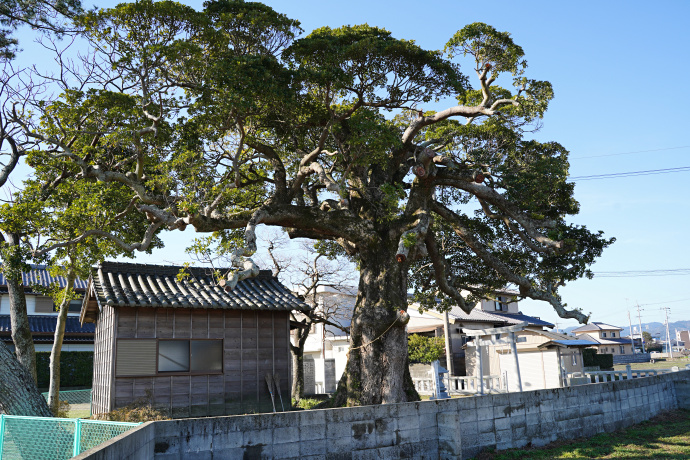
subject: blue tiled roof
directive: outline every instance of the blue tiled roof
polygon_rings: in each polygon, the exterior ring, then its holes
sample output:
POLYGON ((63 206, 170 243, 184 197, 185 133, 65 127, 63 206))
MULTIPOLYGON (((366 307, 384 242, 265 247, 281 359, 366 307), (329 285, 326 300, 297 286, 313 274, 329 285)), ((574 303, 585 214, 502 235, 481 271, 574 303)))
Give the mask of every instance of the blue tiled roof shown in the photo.
POLYGON ((559 344, 566 346, 593 346, 598 344, 596 343, 591 341, 583 340, 578 340, 575 339, 571 340, 555 340, 551 342, 559 344))
MULTIPOLYGON (((38 285, 47 287, 56 282, 61 287, 65 287, 67 282, 66 278, 61 276, 57 277, 51 276, 44 265, 32 265, 32 270, 29 271, 22 274, 22 279, 26 292, 31 292, 30 289, 32 285, 38 285)), ((76 278, 74 288, 78 290, 85 290, 87 286, 87 281, 76 278)), ((0 271, 0 292, 7 292, 7 283, 3 273, 0 271)))
MULTIPOLYGON (((57 321, 57 315, 53 316, 49 315, 29 315, 29 321, 31 332, 39 334, 44 333, 54 333, 57 321)), ((79 317, 75 316, 68 316, 66 321, 65 334, 95 334, 95 324, 91 323, 87 323, 81 326, 79 321, 79 317)), ((11 333, 11 324, 9 315, 0 315, 0 333, 11 333)))
POLYGON ((554 327, 554 324, 542 320, 538 318, 526 315, 519 313, 496 312, 492 311, 491 314, 493 315, 511 319, 518 323, 523 322, 527 322, 531 326, 540 326, 552 328, 554 327))

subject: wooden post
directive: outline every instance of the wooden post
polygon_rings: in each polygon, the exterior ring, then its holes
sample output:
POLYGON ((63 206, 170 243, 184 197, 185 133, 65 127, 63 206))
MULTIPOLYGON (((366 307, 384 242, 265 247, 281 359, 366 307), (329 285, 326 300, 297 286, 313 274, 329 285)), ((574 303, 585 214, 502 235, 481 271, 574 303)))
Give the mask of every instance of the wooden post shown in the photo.
POLYGON ((452 343, 450 335, 449 317, 449 313, 445 311, 444 316, 444 328, 445 342, 446 362, 446 366, 449 372, 449 375, 455 375, 455 371, 454 366, 452 352, 452 343))
POLYGON ((480 387, 480 395, 484 395, 483 373, 482 364, 482 351, 480 343, 480 337, 476 337, 476 342, 477 340, 476 347, 478 355, 478 360, 479 364, 478 369, 478 375, 480 387))
POLYGON ((519 361, 517 352, 516 343, 515 332, 510 332, 510 339, 511 349, 514 356, 516 370, 518 382, 519 391, 522 392, 523 390, 519 365, 519 361))

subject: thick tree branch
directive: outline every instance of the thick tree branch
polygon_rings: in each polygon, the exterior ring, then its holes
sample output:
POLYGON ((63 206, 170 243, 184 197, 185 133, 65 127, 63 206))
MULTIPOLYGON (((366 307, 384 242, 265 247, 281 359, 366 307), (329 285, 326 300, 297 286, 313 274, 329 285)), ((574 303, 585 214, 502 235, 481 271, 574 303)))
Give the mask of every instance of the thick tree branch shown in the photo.
POLYGON ((473 236, 472 232, 462 224, 460 216, 441 204, 433 201, 432 206, 432 210, 446 220, 453 228, 455 232, 475 254, 507 281, 516 285, 520 288, 520 294, 537 300, 543 300, 549 302, 560 317, 565 318, 573 318, 584 324, 589 318, 578 310, 566 310, 563 305, 555 294, 555 290, 551 287, 548 291, 535 288, 530 279, 516 274, 506 265, 499 259, 492 254, 480 241, 473 236))

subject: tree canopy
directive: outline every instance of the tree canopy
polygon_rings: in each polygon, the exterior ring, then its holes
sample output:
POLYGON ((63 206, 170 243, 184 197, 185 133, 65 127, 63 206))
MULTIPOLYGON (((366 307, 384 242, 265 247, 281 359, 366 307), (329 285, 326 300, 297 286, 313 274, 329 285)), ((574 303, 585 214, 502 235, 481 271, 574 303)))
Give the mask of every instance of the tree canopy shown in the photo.
POLYGON ((43 146, 35 152, 36 160, 54 165, 54 175, 124 189, 130 199, 106 205, 149 228, 141 242, 121 244, 104 233, 99 235, 133 251, 149 249, 156 231, 194 229, 224 241, 237 241, 238 230, 244 229, 244 243, 235 246, 234 261, 255 252, 257 225, 283 227, 290 237, 319 239, 319 249, 332 256, 343 254, 356 260, 360 269, 359 295, 353 315, 350 362, 339 388, 339 404, 359 404, 407 400, 415 397, 406 368, 405 313, 409 289, 426 308, 458 305, 469 312, 478 298, 492 297, 496 289, 512 283, 522 296, 548 302, 561 317, 587 321, 587 315, 562 303, 557 288, 579 277, 591 275, 587 268, 613 240, 568 220, 579 211, 568 176, 568 151, 557 142, 540 142, 533 137, 554 95, 549 82, 528 78, 523 49, 514 43, 510 34, 481 23, 467 25, 450 38, 443 51, 426 50, 383 29, 366 25, 319 28, 302 37, 299 23, 259 3, 223 0, 205 2, 202 12, 170 1, 140 1, 82 15, 77 23, 91 48, 80 69, 61 81, 63 91, 56 99, 32 104, 38 119, 16 112, 13 119, 23 125, 26 134, 43 146), (430 104, 448 104, 440 111, 425 110, 430 104))

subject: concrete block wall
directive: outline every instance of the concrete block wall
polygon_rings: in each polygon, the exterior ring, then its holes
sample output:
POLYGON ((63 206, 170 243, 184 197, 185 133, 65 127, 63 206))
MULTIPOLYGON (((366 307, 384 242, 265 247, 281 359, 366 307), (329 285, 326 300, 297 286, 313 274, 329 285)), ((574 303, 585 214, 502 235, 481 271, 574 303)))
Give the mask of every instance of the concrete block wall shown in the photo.
POLYGON ((651 358, 650 353, 636 353, 638 354, 613 355, 613 360, 614 364, 625 364, 634 363, 649 362, 651 358))
POLYGON ((126 440, 129 447, 119 449, 119 456, 79 456, 84 459, 137 458, 154 458, 158 460, 231 458, 356 459, 395 459, 399 458, 442 459, 471 458, 485 448, 500 449, 545 444, 560 439, 571 439, 619 429, 650 418, 662 411, 682 407, 690 407, 690 370, 651 377, 528 392, 362 407, 153 422, 142 427, 150 426, 152 431, 145 435, 132 429, 130 436, 138 436, 142 445, 126 436, 105 447, 111 451, 126 440))
POLYGON ((155 433, 154 422, 147 422, 103 443, 72 458, 72 460, 146 460, 154 458, 155 433))

